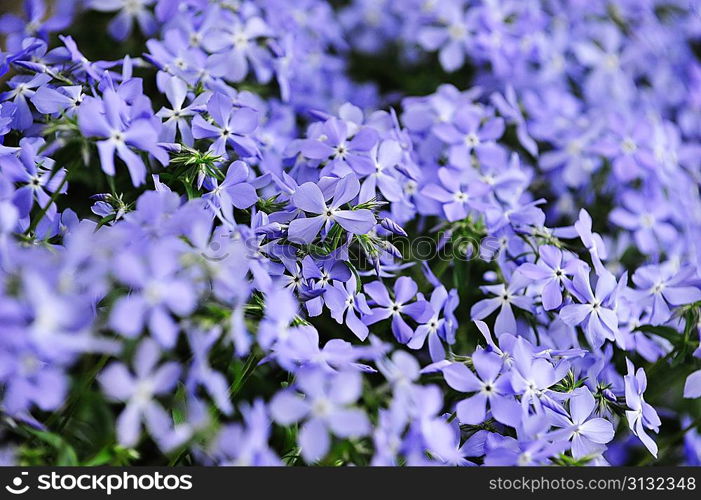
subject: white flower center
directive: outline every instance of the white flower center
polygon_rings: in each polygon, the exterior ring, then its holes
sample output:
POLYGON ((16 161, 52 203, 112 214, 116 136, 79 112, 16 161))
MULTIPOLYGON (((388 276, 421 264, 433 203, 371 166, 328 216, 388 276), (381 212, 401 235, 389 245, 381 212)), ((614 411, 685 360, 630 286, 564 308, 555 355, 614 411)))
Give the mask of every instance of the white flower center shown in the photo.
POLYGON ((200 45, 202 37, 200 33, 196 32, 192 32, 189 37, 189 41, 190 45, 194 47, 198 47, 200 45))
POLYGON ((41 364, 39 360, 35 356, 31 354, 24 354, 21 359, 21 363, 22 373, 25 375, 31 375, 35 373, 39 368, 41 364))
POLYGON ((567 144, 566 149, 566 151, 571 155, 577 155, 581 153, 582 149, 582 145, 580 141, 576 140, 572 140, 567 144))
POLYGON ((467 147, 474 147, 480 144, 480 140, 478 136, 474 133, 470 133, 465 136, 465 137, 464 141, 467 147))
POLYGON ((620 146, 623 153, 627 155, 633 154, 637 149, 637 145, 633 139, 629 137, 627 137, 622 141, 620 146))
POLYGON ((345 159, 346 156, 348 152, 348 150, 345 144, 343 143, 340 144, 334 148, 334 154, 335 158, 341 159, 345 159))
POLYGON ((454 197, 455 201, 463 203, 467 201, 469 197, 466 193, 462 192, 458 192, 454 194, 454 197))
POLYGON ((523 452, 525 453, 520 454, 517 461, 519 466, 525 466, 530 464, 532 459, 531 453, 527 452, 523 452))
POLYGON ((482 383, 482 385, 481 392, 486 395, 489 396, 495 394, 496 392, 493 382, 494 381, 487 381, 482 383))
POLYGON ((318 398, 313 402, 312 407, 312 414, 318 417, 325 417, 329 415, 332 409, 332 404, 325 398, 318 398))
POLYGON ((143 9, 142 0, 126 0, 123 7, 124 11, 128 14, 134 15, 138 13, 143 9))
POLYGON ((144 297, 148 303, 154 305, 160 303, 163 293, 162 287, 160 283, 153 282, 149 284, 144 290, 144 297))
POLYGON ((134 401, 138 404, 145 404, 149 402, 152 398, 153 394, 153 383, 149 380, 142 380, 137 383, 133 396, 134 401))
POLYGON ((331 220, 332 220, 336 211, 336 210, 331 208, 327 208, 323 214, 324 217, 326 221, 331 220))
POLYGON ((448 32, 451 39, 456 40, 462 40, 466 36, 467 32, 466 28, 460 24, 453 24, 448 28, 448 32))
POLYGON ((607 69, 612 70, 616 69, 618 68, 620 63, 618 55, 614 54, 610 54, 605 57, 604 61, 604 65, 607 69))
POLYGON ((248 46, 249 42, 248 38, 246 37, 245 33, 241 32, 238 32, 233 35, 233 42, 234 46, 238 49, 244 49, 248 46))
POLYGON ((640 216, 640 221, 642 226, 646 228, 652 228, 654 225, 656 221, 654 216, 653 215, 648 213, 645 213, 640 216))
POLYGON ((124 136, 123 132, 117 130, 113 130, 110 139, 114 142, 119 144, 123 144, 125 140, 125 136, 124 136))

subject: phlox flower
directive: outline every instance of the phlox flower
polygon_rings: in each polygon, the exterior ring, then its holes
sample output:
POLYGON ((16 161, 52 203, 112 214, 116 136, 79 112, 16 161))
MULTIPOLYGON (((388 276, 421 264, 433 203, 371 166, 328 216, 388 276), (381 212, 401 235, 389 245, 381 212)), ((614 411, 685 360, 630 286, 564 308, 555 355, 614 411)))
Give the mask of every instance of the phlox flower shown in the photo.
POLYGON ((310 182, 303 184, 296 189, 292 196, 292 202, 296 208, 315 215, 311 217, 298 218, 290 222, 288 232, 288 239, 293 242, 300 243, 311 243, 324 226, 326 233, 335 222, 347 231, 354 234, 364 234, 370 231, 376 223, 375 217, 369 209, 362 209, 350 210, 340 208, 355 199, 360 190, 360 184, 355 174, 349 174, 338 181, 335 188, 331 204, 327 205, 326 198, 319 187, 315 184, 310 182))
POLYGON ((323 370, 308 369, 298 372, 295 386, 300 392, 294 389, 283 390, 276 394, 270 404, 271 415, 276 422, 282 425, 288 425, 295 422, 303 421, 298 437, 298 442, 302 456, 309 464, 324 458, 330 447, 330 434, 343 438, 364 436, 370 432, 370 426, 367 417, 362 410, 350 406, 357 400, 361 392, 361 378, 359 373, 354 371, 340 372, 330 378, 323 370))

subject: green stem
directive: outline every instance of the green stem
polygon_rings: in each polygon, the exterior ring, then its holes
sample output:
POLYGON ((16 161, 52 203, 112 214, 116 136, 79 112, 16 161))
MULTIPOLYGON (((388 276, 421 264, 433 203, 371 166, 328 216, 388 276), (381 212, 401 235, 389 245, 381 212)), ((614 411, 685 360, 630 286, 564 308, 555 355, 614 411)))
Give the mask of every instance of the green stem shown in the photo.
POLYGON ((230 386, 229 393, 230 397, 235 397, 255 370, 258 360, 257 356, 251 354, 247 360, 244 367, 242 374, 240 378, 230 386))
POLYGON ((27 235, 33 233, 36 229, 39 223, 43 218, 46 214, 51 206, 58 198, 62 194, 61 191, 68 181, 70 174, 71 170, 68 170, 65 175, 60 184, 54 192, 51 197, 47 204, 43 207, 39 213, 32 221, 25 233, 27 235))
MULTIPOLYGON (((254 372, 258 362, 258 357, 252 353, 245 363, 241 377, 230 386, 229 391, 229 395, 232 399, 239 392, 246 382, 254 372)), ((173 466, 177 465, 186 453, 188 448, 184 448, 176 453, 169 461, 168 466, 173 466)))
POLYGON ((77 391, 75 391, 65 405, 63 411, 58 411, 54 413, 47 419, 46 424, 47 428, 50 428, 59 418, 63 418, 57 427, 56 431, 60 433, 65 427, 77 405, 93 383, 99 373, 106 364, 110 357, 109 355, 103 355, 92 369, 90 373, 81 386, 77 391))

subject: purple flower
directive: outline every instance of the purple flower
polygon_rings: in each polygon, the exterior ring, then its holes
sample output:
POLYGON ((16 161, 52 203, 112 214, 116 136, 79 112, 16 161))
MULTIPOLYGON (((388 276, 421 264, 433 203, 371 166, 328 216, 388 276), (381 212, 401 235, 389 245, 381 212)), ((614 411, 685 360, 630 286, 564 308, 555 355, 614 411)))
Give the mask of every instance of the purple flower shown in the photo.
POLYGON ((547 428, 551 426, 549 419, 542 415, 525 417, 523 425, 517 431, 517 438, 490 433, 486 439, 484 464, 488 466, 522 466, 547 465, 551 464, 550 458, 565 451, 569 446, 568 441, 558 440, 553 441, 553 435, 547 433, 547 428))
POLYGON ((544 310, 550 310, 557 309, 562 303, 562 288, 568 277, 573 275, 585 263, 573 257, 568 253, 563 253, 559 248, 548 245, 544 245, 539 248, 539 259, 537 264, 529 263, 522 264, 518 269, 521 274, 535 281, 542 286, 542 293, 541 298, 544 310))
POLYGON ((444 168, 438 169, 438 176, 440 184, 429 184, 421 190, 421 194, 429 198, 437 201, 441 204, 443 213, 448 221, 452 222, 464 219, 476 209, 484 206, 480 202, 481 198, 490 191, 489 186, 473 178, 471 174, 461 172, 457 173, 453 169, 444 168))
POLYGON ((592 143, 597 135, 596 130, 590 127, 582 128, 579 123, 575 123, 552 139, 554 146, 554 150, 543 152, 539 157, 539 166, 546 171, 554 171, 562 166, 562 177, 566 185, 574 187, 580 187, 585 184, 592 174, 600 168, 602 161, 592 150, 592 143))
POLYGON ((642 116, 635 116, 635 114, 625 115, 614 113, 609 118, 610 122, 608 132, 605 137, 591 147, 594 151, 605 156, 612 162, 614 174, 620 181, 627 182, 642 176, 645 170, 652 170, 656 168, 657 162, 653 148, 653 129, 649 122, 642 116))
POLYGON ((431 450, 441 462, 449 466, 473 466, 478 465, 473 462, 466 459, 466 457, 479 457, 483 455, 486 436, 489 432, 482 430, 478 431, 473 434, 461 445, 461 430, 456 420, 449 424, 453 432, 453 447, 443 446, 439 449, 434 446, 431 450))
POLYGON ((521 405, 525 414, 528 406, 533 405, 537 413, 543 413, 545 408, 564 414, 564 410, 553 398, 550 388, 563 378, 562 368, 566 368, 566 365, 560 365, 557 370, 550 361, 534 353, 531 345, 524 338, 518 337, 513 346, 513 365, 515 369, 511 371, 511 386, 514 392, 521 396, 521 405))
POLYGON ((690 374, 686 379, 684 389, 684 397, 693 399, 696 398, 701 398, 701 370, 697 370, 690 374))
POLYGON ((442 285, 434 288, 430 301, 433 314, 424 324, 419 325, 410 341, 407 344, 410 349, 421 349, 427 338, 432 361, 436 362, 445 359, 445 351, 441 343, 441 339, 452 345, 455 341, 455 331, 457 327, 457 320, 454 315, 454 310, 458 307, 459 299, 456 289, 449 292, 442 285))
POLYGON ((504 333, 516 334, 516 321, 512 307, 512 305, 524 310, 530 310, 532 306, 532 299, 524 295, 517 295, 517 292, 521 290, 526 286, 527 278, 519 273, 514 273, 511 280, 508 285, 501 284, 484 286, 480 288, 496 297, 483 299, 472 306, 470 314, 473 320, 481 320, 487 317, 497 309, 500 309, 494 326, 494 330, 497 335, 504 333))
POLYGON ((406 425, 406 417, 401 408, 397 405, 393 405, 388 409, 380 409, 378 413, 378 421, 373 430, 373 438, 375 452, 370 466, 394 466, 398 465, 398 455, 403 445, 403 435, 406 425))
POLYGON ((413 356, 405 351, 398 350, 393 353, 391 357, 382 357, 376 361, 376 365, 379 371, 391 385, 393 389, 396 402, 399 395, 407 395, 414 386, 413 384, 418 380, 421 374, 419 362, 413 356))
POLYGON ((240 159, 231 163, 228 168, 224 180, 220 183, 215 179, 211 179, 210 182, 212 187, 210 192, 204 194, 202 197, 207 200, 216 209, 221 210, 227 220, 233 221, 233 208, 242 209, 251 208, 258 200, 258 196, 255 188, 248 182, 249 178, 249 169, 247 164, 240 159))
POLYGON ((671 316, 670 307, 679 306, 701 301, 701 290, 692 284, 695 272, 694 268, 690 267, 679 269, 671 263, 666 264, 643 266, 637 269, 631 278, 638 289, 632 292, 635 299, 641 300, 643 305, 651 308, 651 314, 649 320, 650 324, 657 325, 665 323, 671 316))
POLYGON ((327 161, 337 175, 346 175, 352 171, 359 173, 369 173, 375 169, 374 163, 370 156, 370 152, 378 142, 378 132, 371 127, 359 127, 351 122, 333 117, 322 124, 318 124, 312 131, 312 137, 301 141, 301 153, 308 158, 318 160, 327 161))
POLYGON ((241 410, 244 423, 228 425, 219 432, 213 452, 219 459, 218 464, 226 466, 281 466, 281 462, 269 445, 271 426, 267 408, 262 400, 256 400, 251 405, 243 404, 241 410))
POLYGON ((163 91, 172 107, 168 108, 164 107, 156 113, 157 117, 164 119, 160 137, 161 142, 172 143, 175 141, 178 131, 182 141, 186 146, 192 147, 194 143, 194 139, 191 128, 188 122, 188 118, 194 117, 196 111, 202 111, 208 94, 204 93, 197 97, 188 105, 184 107, 183 106, 187 97, 187 85, 181 78, 174 77, 166 77, 163 91))
POLYGON ((581 208, 578 219, 573 226, 577 234, 580 238, 585 247, 589 250, 595 269, 598 274, 606 274, 601 261, 607 259, 607 252, 606 247, 600 235, 592 231, 593 222, 589 213, 585 210, 581 208))
POLYGON ((403 198, 403 192, 398 181, 395 167, 400 163, 403 155, 403 151, 398 143, 393 140, 386 140, 376 145, 370 153, 370 156, 374 164, 374 170, 368 174, 362 184, 360 195, 361 202, 377 198, 377 189, 388 202, 396 202, 403 198))
POLYGON ((624 50, 623 38, 619 29, 614 23, 604 23, 596 26, 594 39, 580 39, 571 46, 577 58, 582 65, 590 69, 584 87, 593 100, 600 96, 609 96, 615 99, 625 100, 631 93, 633 83, 628 72, 623 70, 623 66, 632 55, 629 50, 624 50))
POLYGON ((569 409, 570 417, 568 418, 555 414, 562 419, 563 430, 558 437, 572 441, 572 456, 576 459, 591 455, 598 455, 606 449, 604 445, 612 440, 614 436, 614 429, 612 424, 607 420, 597 417, 591 418, 597 403, 590 391, 585 386, 575 390, 569 401, 569 409))
POLYGON ((203 47, 208 51, 216 54, 211 58, 212 63, 227 80, 238 82, 244 79, 249 71, 249 62, 253 67, 260 82, 267 82, 272 75, 270 51, 260 41, 273 36, 273 32, 265 22, 260 17, 250 17, 243 22, 237 15, 232 15, 226 10, 222 10, 221 13, 227 21, 220 26, 209 31, 202 41, 203 47))
MULTIPOLYGON (((660 376, 648 383, 642 369, 619 373, 624 352, 638 354, 645 365, 672 363, 685 382, 683 391, 665 395, 664 456, 697 463, 701 446, 694 432, 676 440, 674 430, 692 428, 690 409, 701 392, 695 316, 701 297, 701 125, 701 66, 691 46, 701 33, 695 9, 673 9, 671 16, 631 0, 615 2, 615 17, 602 2, 547 2, 432 0, 326 2, 321 0, 25 0, 25 15, 0 14, 0 76, 7 76, 0 102, 0 409, 22 428, 52 426, 49 417, 89 381, 83 365, 100 353, 116 358, 99 376, 104 398, 112 401, 119 443, 146 457, 155 443, 169 458, 210 465, 274 465, 319 462, 323 465, 549 465, 573 462, 598 465, 629 463, 638 440, 655 453, 652 437, 662 422, 647 400, 669 381, 660 376), (127 40, 139 22, 148 39, 143 57, 107 54, 93 62, 63 30, 93 17, 106 19, 108 34, 127 40), (435 262, 437 273, 401 247, 407 238, 436 236, 439 250, 459 240, 482 238, 469 263, 435 262), (388 47, 397 52, 384 70, 397 73, 378 83, 353 79, 367 49, 381 54, 388 47), (436 62, 449 72, 470 66, 450 84, 439 74, 415 80, 436 62), (461 298, 479 333, 458 315, 461 298), (405 90, 433 85, 427 96, 405 95, 405 90), (621 414, 632 431, 619 427, 621 414)), ((106 456, 81 439, 80 457, 106 456)), ((74 412, 91 420, 89 400, 82 398, 74 412)), ((67 434, 81 433, 76 419, 68 419, 67 434)), ((15 428, 1 436, 16 441, 15 428)))
POLYGON ((16 106, 12 103, 4 102, 6 103, 0 103, 0 144, 2 144, 5 135, 10 132, 16 111, 16 106))
POLYGON ((19 216, 23 218, 29 215, 35 202, 43 209, 47 207, 47 214, 52 220, 57 213, 56 204, 49 205, 50 195, 60 188, 60 193, 65 193, 67 189, 64 180, 66 173, 65 168, 54 169, 54 160, 39 155, 39 151, 45 144, 43 139, 35 139, 25 138, 20 141, 19 151, 7 150, 7 157, 0 151, 0 171, 6 178, 19 185, 13 196, 13 202, 19 211, 19 216))
POLYGON ((485 210, 487 226, 491 233, 495 233, 507 227, 507 231, 514 230, 528 231, 532 228, 539 229, 543 227, 545 220, 545 213, 537 206, 543 204, 546 200, 540 199, 527 203, 523 203, 513 198, 510 202, 493 205, 485 210))
POLYGON ((20 130, 25 130, 32 126, 33 120, 33 116, 28 104, 27 100, 34 96, 37 89, 51 80, 50 76, 45 74, 39 74, 32 76, 27 76, 21 75, 14 78, 7 83, 11 90, 0 93, 0 101, 12 100, 15 106, 15 111, 12 124, 13 128, 20 130))
POLYGON ((609 215, 610 220, 615 224, 629 231, 633 232, 633 236, 639 250, 646 254, 658 254, 660 250, 672 244, 678 236, 677 230, 670 222, 671 214, 671 207, 661 195, 654 195, 626 191, 622 197, 622 206, 614 208, 609 215))
POLYGON ((348 342, 341 339, 331 339, 321 348, 318 331, 312 325, 303 325, 297 328, 295 334, 275 344, 273 349, 276 361, 288 371, 295 372, 301 367, 317 367, 330 373, 343 370, 360 369, 373 371, 372 369, 356 361, 364 354, 348 342))
POLYGON ((99 81, 101 77, 101 68, 99 63, 92 63, 86 58, 78 48, 76 43, 71 36, 59 35, 59 39, 63 42, 69 54, 71 62, 80 68, 88 77, 94 81, 99 81))
POLYGON ((47 85, 43 85, 37 89, 35 93, 29 98, 39 112, 45 114, 54 114, 63 112, 72 117, 83 98, 83 88, 80 86, 61 86, 54 89, 47 85))
MULTIPOLYGON (((320 315, 322 312, 324 301, 323 293, 332 286, 334 281, 347 282, 353 278, 350 270, 344 261, 332 254, 322 259, 315 259, 310 256, 305 256, 302 262, 302 274, 301 279, 311 283, 310 290, 319 291, 323 294, 304 302, 309 316, 314 317, 320 315)), ((349 293, 355 291, 351 287, 349 293)))
POLYGON ((446 417, 442 412, 443 404, 442 393, 436 385, 424 386, 417 385, 409 392, 408 397, 404 402, 405 408, 412 420, 407 438, 406 448, 407 460, 407 465, 435 465, 435 462, 426 460, 426 451, 432 456, 443 457, 454 456, 456 446, 454 428, 447 422, 446 417))
POLYGON ((64 370, 51 356, 38 352, 32 341, 28 338, 23 338, 24 332, 16 328, 14 333, 6 312, 0 315, 8 333, 0 344, 0 361, 3 365, 0 369, 0 380, 4 388, 2 407, 9 416, 20 417, 32 409, 32 405, 44 411, 57 410, 64 401, 69 389, 69 381, 64 370))
POLYGON ((147 249, 143 256, 133 251, 120 254, 115 261, 115 274, 119 281, 131 288, 131 294, 119 298, 112 308, 109 323, 114 330, 128 337, 138 336, 146 324, 152 334, 163 347, 173 347, 177 339, 179 329, 170 313, 183 316, 191 313, 195 308, 197 299, 194 287, 178 274, 180 268, 178 260, 179 245, 171 240, 163 240, 147 249))
POLYGON ((534 157, 538 155, 538 147, 536 143, 529 135, 526 122, 517 99, 515 91, 512 85, 508 85, 503 95, 498 93, 491 94, 491 101, 502 116, 508 120, 516 126, 516 134, 521 145, 534 157))
POLYGON ((138 186, 144 183, 146 176, 147 169, 142 159, 131 147, 147 152, 163 164, 167 164, 168 160, 167 153, 157 145, 158 137, 158 130, 150 119, 129 106, 116 90, 109 88, 104 90, 103 99, 87 96, 78 109, 78 119, 81 131, 86 136, 102 138, 96 142, 102 169, 109 176, 115 176, 114 156, 115 152, 127 165, 134 186, 138 186), (134 117, 133 112, 137 113, 134 117))
POLYGON ((340 372, 330 378, 323 370, 305 369, 298 372, 295 386, 302 394, 290 389, 278 392, 270 403, 271 415, 276 422, 282 425, 287 425, 304 420, 298 436, 298 442, 302 456, 309 464, 324 458, 330 447, 330 433, 341 438, 355 438, 367 435, 370 431, 370 424, 366 415, 362 410, 350 407, 361 395, 362 381, 360 374, 354 371, 340 372))
POLYGON ((296 327, 290 325, 299 311, 299 306, 292 293, 288 288, 276 288, 267 291, 265 307, 265 315, 258 328, 258 342, 263 348, 268 349, 280 341, 284 341, 291 336, 296 334, 296 327))
POLYGON ((661 422, 654 408, 644 400, 644 393, 647 387, 647 379, 644 371, 641 367, 636 372, 633 364, 628 360, 626 360, 628 372, 624 377, 625 391, 625 399, 629 410, 626 410, 626 418, 630 428, 634 435, 638 437, 653 456, 657 457, 658 446, 646 433, 645 429, 650 429, 657 433, 661 424, 661 422))
POLYGON ((593 347, 600 347, 606 339, 614 341, 618 338, 618 318, 616 314, 616 301, 618 293, 618 285, 613 275, 607 271, 598 276, 594 293, 589 282, 589 269, 580 268, 575 271, 569 290, 581 304, 572 304, 564 306, 560 312, 560 318, 567 324, 571 326, 582 325, 588 340, 593 347))
POLYGON ((474 12, 470 9, 465 13, 461 3, 446 2, 439 7, 445 11, 441 13, 442 26, 430 26, 424 27, 417 33, 417 39, 423 48, 434 51, 439 49, 439 60, 443 68, 450 72, 455 71, 463 65, 471 35, 472 25, 476 22, 474 12))
POLYGON ((345 323, 360 340, 364 340, 367 338, 369 331, 365 323, 358 316, 358 312, 362 317, 366 317, 372 313, 371 309, 367 306, 365 295, 356 291, 357 282, 355 276, 351 276, 346 282, 335 282, 333 286, 327 287, 324 296, 324 301, 331 312, 332 317, 340 324, 345 323))
POLYGON ((472 166, 471 154, 472 150, 479 150, 486 145, 491 144, 502 136, 505 127, 503 119, 498 117, 489 117, 484 110, 475 106, 467 106, 457 110, 453 116, 451 123, 442 123, 435 126, 433 130, 435 135, 450 146, 449 150, 448 161, 451 166, 465 170, 472 166))
POLYGON ((192 125, 192 132, 195 139, 211 138, 215 139, 214 143, 209 147, 213 154, 220 156, 226 156, 226 147, 230 146, 236 153, 245 158, 255 157, 260 154, 256 143, 250 136, 258 126, 258 112, 248 107, 236 107, 231 98, 219 93, 213 93, 207 104, 207 110, 214 122, 207 121, 200 115, 195 116, 192 125))
MULTIPOLYGON (((686 460, 685 465, 692 466, 697 466, 701 465, 701 435, 697 430, 693 429, 684 434, 684 453, 686 460)), ((681 421, 682 428, 687 428, 692 422, 691 417, 685 416, 681 421)))
POLYGON ((502 359, 498 354, 481 349, 477 349, 472 355, 471 359, 477 375, 461 363, 452 363, 442 369, 443 375, 449 386, 460 392, 475 393, 471 397, 461 400, 456 407, 457 415, 461 423, 472 425, 480 425, 487 417, 488 403, 495 420, 515 428, 520 420, 520 408, 511 395, 510 376, 500 374, 502 367, 502 359))
POLYGON ((123 402, 127 405, 117 419, 117 437, 121 446, 132 447, 138 443, 141 431, 141 421, 145 423, 150 434, 158 441, 166 438, 173 425, 172 419, 154 398, 171 394, 179 379, 180 367, 176 362, 168 362, 158 366, 161 354, 157 344, 153 340, 146 338, 140 343, 133 360, 134 373, 131 373, 124 363, 113 362, 100 373, 98 379, 105 395, 114 400, 123 402))
MULTIPOLYGON (((156 39, 151 39, 146 42, 149 52, 143 56, 152 64, 165 73, 181 78, 189 84, 195 85, 199 82, 206 83, 210 82, 216 75, 212 73, 210 61, 202 50, 193 48, 187 34, 179 30, 166 30, 162 40, 156 39)), ((193 33, 195 40, 203 35, 200 33, 193 33)), ((206 27, 207 23, 202 24, 206 27)))
POLYGON ((146 35, 151 35, 156 29, 156 24, 154 16, 148 7, 154 3, 154 0, 88 0, 87 7, 98 11, 107 12, 119 11, 118 15, 108 24, 108 31, 111 36, 118 40, 124 40, 130 35, 133 28, 134 21, 137 22, 142 32, 146 35))
POLYGON ((289 223, 288 238, 291 242, 306 244, 312 242, 323 227, 327 233, 333 223, 337 223, 348 232, 355 234, 364 234, 370 231, 376 223, 373 213, 367 209, 347 210, 340 207, 350 202, 357 196, 360 190, 360 184, 355 174, 349 174, 338 181, 335 187, 333 198, 330 205, 326 205, 326 199, 320 188, 315 183, 309 182, 303 184, 296 189, 291 198, 292 204, 297 208, 311 214, 319 214, 312 217, 297 218, 289 223))
POLYGON ((47 39, 49 34, 66 28, 71 24, 76 6, 74 0, 58 0, 49 4, 51 8, 47 8, 47 2, 43 0, 26 0, 23 4, 23 18, 10 12, 0 16, 0 31, 7 36, 6 49, 11 51, 18 50, 22 41, 35 37, 43 40, 47 39))
POLYGON ((230 415, 233 410, 232 404, 229 398, 229 385, 224 375, 212 369, 208 360, 211 349, 221 336, 222 332, 220 328, 215 327, 208 331, 194 330, 188 332, 188 339, 192 352, 192 359, 185 384, 190 393, 194 393, 199 386, 203 387, 212 398, 219 409, 226 415, 230 415))
POLYGON ((432 317, 434 313, 431 304, 420 295, 417 296, 418 288, 415 282, 410 277, 402 276, 395 281, 394 288, 394 298, 391 298, 384 283, 380 281, 375 281, 365 285, 363 290, 373 299, 371 313, 362 319, 365 324, 370 325, 391 317, 392 321, 392 331, 397 341, 403 344, 409 343, 415 332, 406 322, 402 315, 409 316, 419 323, 424 323, 432 317), (411 302, 414 298, 418 299, 411 302))

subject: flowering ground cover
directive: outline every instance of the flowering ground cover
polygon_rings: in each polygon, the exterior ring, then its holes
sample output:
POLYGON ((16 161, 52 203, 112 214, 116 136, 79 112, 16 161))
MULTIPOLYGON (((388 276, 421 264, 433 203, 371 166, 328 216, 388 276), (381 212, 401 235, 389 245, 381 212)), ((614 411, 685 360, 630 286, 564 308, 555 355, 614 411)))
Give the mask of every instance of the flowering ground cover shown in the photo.
POLYGON ((592 465, 701 464, 701 194, 701 13, 693 0, 28 0, 0 17, 0 344, 0 463, 32 465, 592 465))

